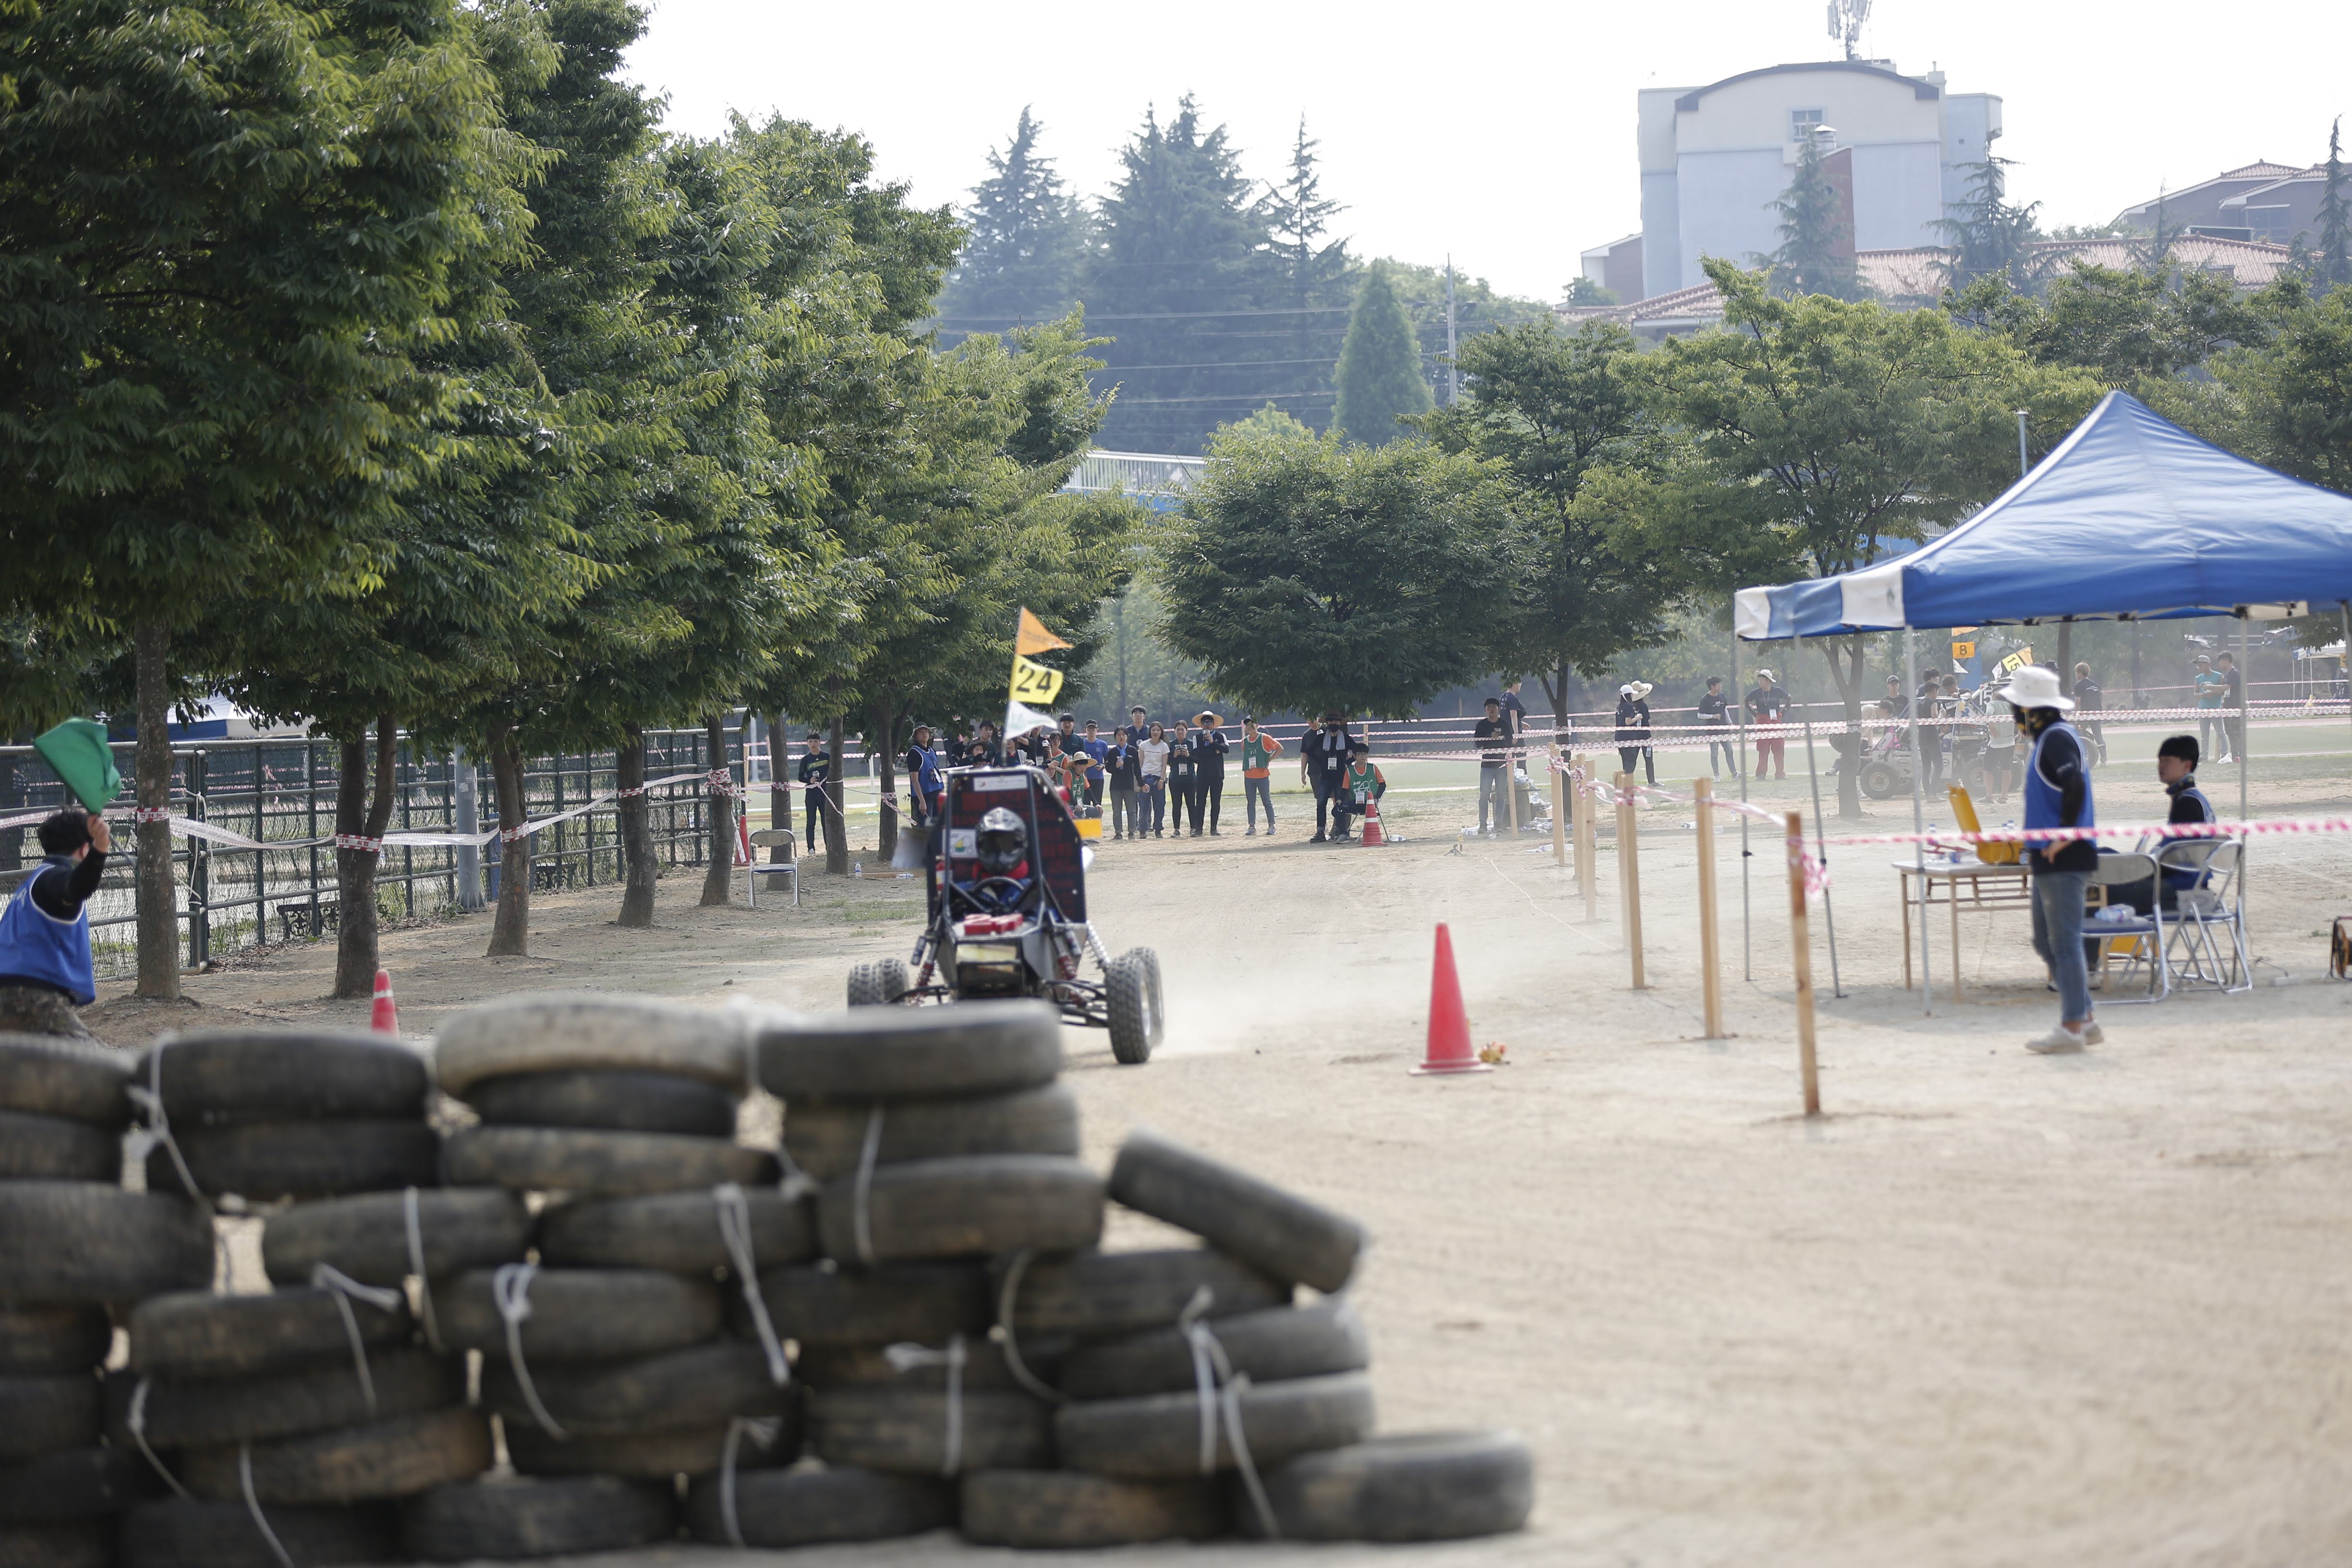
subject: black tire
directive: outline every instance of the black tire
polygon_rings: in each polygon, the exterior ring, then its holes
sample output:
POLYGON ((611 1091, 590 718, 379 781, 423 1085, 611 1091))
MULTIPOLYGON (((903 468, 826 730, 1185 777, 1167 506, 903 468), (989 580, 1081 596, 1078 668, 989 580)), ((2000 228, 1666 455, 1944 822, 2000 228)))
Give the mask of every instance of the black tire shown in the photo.
MULTIPOLYGON (((208 1195, 236 1194, 254 1205, 289 1198, 302 1200, 412 1186, 441 1184, 441 1141, 438 1132, 421 1119, 249 1121, 208 1127, 174 1128, 174 1138, 199 1191, 208 1195)), ((151 1192, 183 1192, 183 1181, 167 1148, 157 1146, 146 1158, 146 1182, 151 1192)))
MULTIPOLYGON (((1279 1307, 1216 1319, 1211 1324, 1234 1371, 1263 1384, 1361 1371, 1369 1364, 1369 1340, 1360 1317, 1344 1297, 1322 1299, 1301 1308, 1279 1307)), ((1063 1358, 1058 1369, 1059 1387, 1076 1400, 1123 1399, 1193 1390, 1196 1374, 1189 1342, 1172 1326, 1076 1348, 1063 1358)))
POLYGON ((689 1077, 646 1071, 573 1070, 507 1075, 480 1081, 468 1089, 465 1101, 488 1123, 668 1133, 731 1139, 736 1130, 738 1100, 733 1091, 689 1077))
MULTIPOLYGON (((535 1372, 541 1362, 594 1361, 642 1356, 699 1343, 718 1333, 722 1317, 717 1284, 650 1268, 541 1268, 530 1279, 526 1298, 530 1312, 518 1335, 527 1363, 535 1372)), ((436 1289, 435 1298, 439 1335, 447 1349, 482 1351, 491 1364, 504 1364, 509 1353, 507 1332, 494 1299, 494 1271, 469 1271, 436 1289)))
POLYGON ((18 1306, 0 1303, 0 1375, 56 1373, 93 1368, 107 1360, 112 1342, 112 1323, 105 1311, 100 1308, 64 1306, 18 1306))
POLYGON ((848 1264, 977 1256, 1024 1247, 1054 1253, 1094 1245, 1100 1238, 1104 1191, 1099 1175, 1079 1160, 1056 1156, 1004 1155, 916 1162, 877 1168, 865 1186, 863 1234, 858 1226, 859 1184, 855 1176, 827 1183, 817 1202, 821 1243, 826 1255, 848 1264))
MULTIPOLYGON (((887 1346, 877 1344, 854 1346, 802 1345, 795 1364, 795 1378, 809 1389, 874 1387, 945 1389, 948 1373, 943 1366, 919 1366, 901 1371, 889 1361, 887 1346)), ((967 1361, 961 1378, 964 1388, 1012 1390, 1024 1386, 1011 1369, 1000 1342, 979 1337, 967 1342, 967 1361)), ((1024 1363, 1033 1375, 1049 1378, 1069 1342, 1066 1338, 1042 1339, 1020 1346, 1024 1363)))
MULTIPOLYGON (((956 1521, 956 1492, 951 1484, 938 1479, 895 1475, 848 1467, 738 1473, 733 1489, 737 1526, 747 1547, 786 1548, 833 1542, 857 1542, 905 1537, 950 1526, 956 1521)), ((721 1484, 715 1476, 698 1479, 689 1489, 686 1519, 694 1540, 718 1545, 731 1544, 724 1515, 721 1484)))
POLYGON ((63 1182, 0 1183, 0 1258, 7 1259, 6 1296, 15 1304, 128 1303, 162 1291, 210 1287, 214 1274, 214 1231, 209 1217, 196 1205, 174 1194, 127 1192, 113 1184, 63 1182))
MULTIPOLYGON (((1471 1538, 1510 1532, 1523 1527, 1532 1506, 1532 1460, 1527 1445, 1514 1435, 1502 1433, 1438 1433, 1387 1436, 1350 1446, 1301 1456, 1264 1474, 1263 1480, 1278 1530, 1284 1538, 1313 1541, 1350 1540, 1397 1542, 1471 1538)), ((1264 1533, 1255 1510, 1244 1503, 1236 1507, 1236 1517, 1244 1534, 1264 1533)))
POLYGON ((877 1108, 882 1114, 876 1160, 890 1163, 987 1154, 1076 1155, 1080 1149, 1078 1107, 1066 1085, 1053 1083, 1008 1094, 956 1099, 853 1102, 800 1100, 787 1106, 782 1143, 799 1169, 821 1182, 855 1172, 870 1121, 877 1108))
POLYGON ((1059 1013, 1045 1002, 1021 1000, 976 1002, 941 1008, 908 1008, 879 1013, 862 1007, 844 1014, 806 1017, 763 1028, 757 1044, 761 1084, 789 1100, 858 1100, 947 1098, 1010 1093, 1050 1082, 1060 1073, 1061 1058, 1059 1013))
MULTIPOLYGON (((1071 1468, 1137 1479, 1191 1478, 1200 1473, 1202 1440, 1200 1402, 1194 1392, 1063 1405, 1055 1416, 1058 1448, 1071 1468)), ((1237 1394, 1243 1431, 1254 1460, 1263 1469, 1300 1454, 1360 1443, 1373 1432, 1375 1413, 1370 1380, 1360 1372, 1249 1385, 1237 1394)), ((1216 1423, 1214 1466, 1228 1470, 1236 1463, 1223 1418, 1216 1423)))
POLYGON ((854 1009, 884 1005, 880 978, 874 964, 862 963, 852 966, 848 973, 846 986, 846 1005, 854 1009))
POLYGON ((1959 783, 1969 794, 1973 802, 1988 802, 1990 796, 1989 773, 1984 763, 1979 760, 1970 760, 1958 769, 1956 782, 1959 783))
POLYGON ((886 1005, 895 1005, 902 1001, 910 988, 910 980, 905 963, 896 957, 878 961, 873 965, 882 1002, 886 1005))
MULTIPOLYGON (((826 1463, 913 1475, 940 1476, 947 1458, 950 1405, 946 1390, 857 1385, 812 1390, 808 1396, 808 1447, 826 1463)), ((1023 1392, 967 1388, 956 1404, 961 1424, 958 1472, 986 1468, 1037 1468, 1053 1464, 1055 1419, 1050 1406, 1023 1392)))
MULTIPOLYGON (((121 1537, 121 1568, 278 1568, 278 1560, 242 1501, 228 1503, 169 1498, 141 1504, 123 1520, 121 1537)), ((376 1563, 397 1560, 398 1543, 393 1510, 380 1506, 361 1508, 286 1508, 267 1510, 268 1526, 300 1568, 332 1568, 339 1564, 376 1563)))
MULTIPOLYGON (((347 1363, 351 1353, 342 1302, 334 1291, 303 1285, 261 1294, 225 1296, 198 1291, 176 1292, 144 1300, 129 1314, 129 1366, 134 1373, 171 1379, 226 1377, 301 1365, 341 1355, 347 1363)), ((374 1347, 406 1342, 413 1326, 405 1304, 388 1310, 363 1301, 348 1302, 362 1342, 374 1347)))
MULTIPOLYGON (((159 1449, 218 1446, 246 1441, 266 1441, 355 1426, 373 1420, 426 1413, 464 1402, 467 1388, 463 1360, 441 1358, 419 1347, 403 1345, 370 1353, 370 1378, 375 1397, 373 1410, 347 1351, 339 1361, 273 1374, 149 1382, 143 1410, 143 1434, 150 1447, 159 1449)), ((122 1436, 138 1379, 110 1379, 109 1401, 117 1406, 110 1422, 110 1436, 122 1436)))
POLYGON ((1115 1058, 1123 1065, 1140 1065, 1148 1061, 1161 1035, 1164 1023, 1158 993, 1156 964, 1145 963, 1150 952, 1139 949, 1114 957, 1106 970, 1105 994, 1110 1039, 1115 1058))
POLYGON ((0 1523, 0 1568, 112 1568, 116 1559, 114 1521, 105 1518, 19 1524, 0 1523))
MULTIPOLYGON (((730 1423, 646 1431, 614 1436, 575 1436, 561 1441, 549 1436, 529 1420, 501 1422, 509 1458, 518 1473, 541 1476, 602 1474, 643 1480, 666 1480, 677 1476, 695 1477, 717 1473, 722 1467, 730 1423)), ((793 1464, 801 1452, 803 1436, 799 1400, 788 1400, 774 1440, 762 1447, 748 1428, 738 1439, 735 1460, 739 1472, 793 1464)))
POLYGON ((488 1420, 478 1413, 459 1406, 415 1415, 394 1416, 324 1432, 246 1445, 184 1449, 178 1459, 182 1482, 198 1496, 229 1502, 244 1498, 239 1456, 249 1452, 253 1493, 263 1505, 342 1505, 392 1500, 467 1479, 489 1468, 494 1458, 488 1420))
POLYGON ((545 994, 507 999, 469 1008, 440 1025, 434 1051, 442 1090, 462 1100, 479 1081, 508 1075, 579 1070, 639 1070, 687 1076, 740 1093, 747 1088, 744 1024, 728 1010, 688 1006, 651 997, 607 994, 545 994))
MULTIPOLYGON (((307 1284, 316 1265, 324 1262, 364 1284, 396 1289, 413 1270, 408 1241, 406 1194, 401 1192, 362 1194, 299 1205, 270 1215, 265 1224, 261 1251, 268 1278, 280 1285, 307 1284)), ((530 1243, 532 1221, 522 1197, 500 1187, 420 1188, 415 1196, 417 1228, 426 1279, 438 1279, 458 1272, 523 1259, 530 1243)))
POLYGON ((0 1468, 0 1527, 50 1523, 110 1517, 163 1491, 163 1483, 141 1456, 129 1449, 89 1446, 55 1452, 21 1465, 0 1468))
POLYGON ((1109 1195, 1126 1205, 1194 1233, 1276 1279, 1303 1282, 1328 1294, 1342 1289, 1351 1276, 1368 1238, 1358 1222, 1149 1132, 1138 1131, 1123 1144, 1109 1179, 1109 1195))
POLYGON ((132 1081, 143 1088, 156 1082, 156 1053, 160 1052, 162 1099, 176 1133, 224 1121, 266 1120, 296 1122, 315 1119, 421 1119, 429 1108, 431 1073, 418 1051, 389 1037, 370 1033, 289 1029, 220 1028, 183 1033, 153 1045, 134 1068, 132 1081))
POLYGON ((1037 1258, 1024 1267, 1010 1324, 1025 1341, 1031 1333, 1067 1334, 1087 1338, 1124 1335, 1174 1323, 1202 1289, 1209 1290, 1208 1316, 1223 1317, 1288 1305, 1292 1289, 1212 1248, 1192 1247, 1129 1252, 1083 1251, 1061 1257, 1037 1258))
MULTIPOLYGON (((710 1191, 693 1191, 552 1205, 542 1213, 539 1254, 549 1266, 646 1268, 700 1274, 732 1267, 719 1225, 717 1200, 710 1191)), ((787 1198, 773 1185, 746 1189, 743 1194, 755 1267, 761 1268, 803 1261, 815 1256, 815 1225, 811 1205, 804 1198, 787 1198)))
POLYGON ((778 1169, 774 1154, 719 1139, 666 1134, 483 1125, 452 1133, 444 1151, 450 1184, 502 1186, 518 1191, 562 1191, 606 1196, 624 1196, 713 1186, 729 1181, 748 1186, 777 1180, 778 1169))
POLYGON ((454 1563, 483 1559, 503 1561, 616 1551, 669 1539, 677 1529, 677 1502, 669 1486, 597 1476, 541 1479, 503 1479, 436 1488, 405 1502, 400 1511, 400 1537, 409 1554, 421 1561, 454 1563))
POLYGON ((98 1440, 101 1426, 100 1386, 93 1371, 0 1377, 0 1462, 20 1462, 60 1450, 89 1447, 98 1440))
MULTIPOLYGON (((796 1397, 790 1386, 772 1383, 763 1352, 757 1344, 728 1340, 630 1360, 568 1364, 551 1362, 528 1366, 539 1398, 559 1427, 577 1437, 615 1437, 659 1428, 724 1425, 730 1420, 784 1415, 796 1397)), ((481 1378, 481 1402, 512 1428, 537 1421, 507 1355, 485 1355, 481 1378)))
POLYGON ((1896 794, 1903 782, 1901 774, 1890 764, 1882 761, 1874 761, 1865 763, 1860 771, 1858 782, 1863 792, 1874 799, 1886 800, 1896 794))
POLYGON ((95 1044, 51 1037, 0 1035, 0 1110, 60 1117, 104 1127, 120 1128, 131 1120, 131 1105, 124 1092, 134 1059, 127 1053, 95 1044))
POLYGON ((104 1181, 120 1179, 121 1141, 119 1131, 86 1121, 46 1115, 0 1110, 0 1180, 104 1181))
POLYGON ((1097 1549, 1170 1540, 1207 1540, 1224 1533, 1230 1523, 1224 1487, 1212 1480, 1134 1481, 1066 1470, 999 1469, 966 1474, 961 1487, 960 1532, 974 1543, 1024 1549, 1097 1549))
POLYGON ((808 1345, 877 1345, 903 1342, 941 1345, 955 1334, 985 1335, 992 1320, 987 1272, 978 1264, 904 1264, 868 1271, 838 1271, 812 1266, 765 1270, 761 1277, 761 1293, 781 1334, 808 1345))

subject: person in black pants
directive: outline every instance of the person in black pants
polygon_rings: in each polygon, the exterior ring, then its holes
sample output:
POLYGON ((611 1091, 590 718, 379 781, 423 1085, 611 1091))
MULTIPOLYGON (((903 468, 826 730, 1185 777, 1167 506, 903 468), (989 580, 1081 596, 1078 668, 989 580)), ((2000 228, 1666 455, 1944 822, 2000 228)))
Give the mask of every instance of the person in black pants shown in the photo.
POLYGON ((1742 760, 1736 740, 1721 677, 1709 677, 1706 682, 1706 693, 1696 704, 1696 711, 1708 738, 1708 763, 1714 777, 1721 778, 1723 762, 1730 763, 1735 779, 1740 775, 1742 760))
MULTIPOLYGON (((1332 806, 1342 792, 1350 752, 1351 740, 1340 713, 1334 711, 1325 713, 1321 729, 1302 737, 1300 758, 1302 773, 1317 801, 1317 829, 1309 842, 1328 842, 1328 826, 1332 806)), ((1339 819, 1341 830, 1345 830, 1346 814, 1342 804, 1339 819)))
POLYGON ((823 751, 819 734, 813 731, 805 738, 806 750, 797 762, 794 779, 803 788, 805 837, 808 851, 813 852, 817 848, 824 802, 824 786, 831 777, 832 763, 830 756, 823 751))
POLYGON ((1645 698, 1652 688, 1649 683, 1637 681, 1622 684, 1615 711, 1615 739, 1621 762, 1621 772, 1631 776, 1638 761, 1644 766, 1647 784, 1655 786, 1656 781, 1652 747, 1652 713, 1645 698))
POLYGON ((1191 813, 1192 836, 1201 837, 1204 808, 1209 836, 1217 836, 1225 764, 1229 747, 1227 738, 1223 734, 1219 716, 1211 711, 1198 715, 1198 728, 1192 732, 1192 746, 1195 767, 1191 813))
POLYGON ((1188 810, 1195 809, 1192 804, 1199 776, 1199 763, 1192 748, 1192 732, 1185 720, 1179 718, 1166 738, 1170 747, 1168 782, 1168 811, 1171 830, 1180 837, 1184 835, 1188 810))

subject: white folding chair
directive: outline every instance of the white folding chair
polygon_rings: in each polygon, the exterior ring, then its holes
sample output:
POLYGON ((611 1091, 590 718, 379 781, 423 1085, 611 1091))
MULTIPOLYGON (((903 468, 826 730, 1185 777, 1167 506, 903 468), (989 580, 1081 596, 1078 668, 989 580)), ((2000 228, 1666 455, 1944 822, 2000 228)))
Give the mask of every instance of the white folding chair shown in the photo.
POLYGON ((2175 894, 2175 908, 2168 923, 2171 933, 2169 962, 2182 986, 2211 987, 2230 994, 2251 990, 2253 985, 2240 891, 2243 844, 2232 839, 2201 839, 2164 844, 2154 857, 2160 869, 2198 872, 2199 885, 2175 894))
POLYGON ((760 878, 780 876, 791 878, 794 907, 799 907, 801 900, 798 879, 797 842, 794 833, 788 828, 759 830, 749 835, 753 853, 753 862, 746 867, 747 895, 751 908, 756 908, 756 895, 760 878), (778 863, 766 863, 758 858, 761 850, 778 847, 785 849, 785 859, 778 863))
POLYGON ((2090 918, 2084 922, 2084 936, 2099 939, 2099 959, 2095 970, 2101 980, 2112 972, 2113 956, 2105 939, 2135 938, 2125 957, 2122 973, 2127 977, 2137 964, 2148 968, 2146 994, 2135 996, 2115 995, 2110 999, 2120 1005, 2159 1001, 2170 993, 2169 969, 2166 958, 2161 897, 2152 900, 2156 913, 2142 916, 2128 906, 2110 904, 2108 889, 2142 880, 2156 881, 2159 871, 2155 858, 2143 852, 2100 854, 2089 884, 2097 890, 2101 912, 2116 908, 2129 912, 2129 920, 2090 918))

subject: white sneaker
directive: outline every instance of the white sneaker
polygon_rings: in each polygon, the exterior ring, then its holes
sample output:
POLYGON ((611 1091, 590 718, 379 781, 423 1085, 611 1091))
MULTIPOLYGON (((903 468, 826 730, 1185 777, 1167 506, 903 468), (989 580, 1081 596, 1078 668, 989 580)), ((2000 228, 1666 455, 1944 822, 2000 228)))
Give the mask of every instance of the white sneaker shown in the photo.
POLYGON ((2093 1046, 2104 1044, 2104 1032, 2095 1019, 2085 1021, 2082 1033, 2084 1044, 2093 1046))
POLYGON ((2086 1033, 2072 1031, 2062 1026, 2054 1027, 2046 1034, 2025 1042, 2025 1049, 2037 1054, 2056 1054, 2081 1051, 2089 1042, 2086 1033))

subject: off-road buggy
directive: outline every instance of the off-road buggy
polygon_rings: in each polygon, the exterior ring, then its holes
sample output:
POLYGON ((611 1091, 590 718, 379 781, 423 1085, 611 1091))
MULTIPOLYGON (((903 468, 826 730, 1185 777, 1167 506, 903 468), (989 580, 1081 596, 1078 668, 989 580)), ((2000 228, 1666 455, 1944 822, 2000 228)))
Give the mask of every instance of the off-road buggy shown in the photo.
POLYGON ((852 968, 846 990, 850 1006, 927 1003, 983 998, 1036 997, 1054 1002, 1067 1023, 1108 1029, 1116 1059, 1128 1065, 1146 1062, 1165 1027, 1160 967, 1155 952, 1139 947, 1110 958, 1087 919, 1085 879, 1087 851, 1071 811, 1040 770, 1018 766, 957 769, 945 773, 941 808, 927 843, 928 923, 908 961, 886 960, 852 968), (1081 977, 1088 958, 1099 968, 1100 979, 1081 977))

